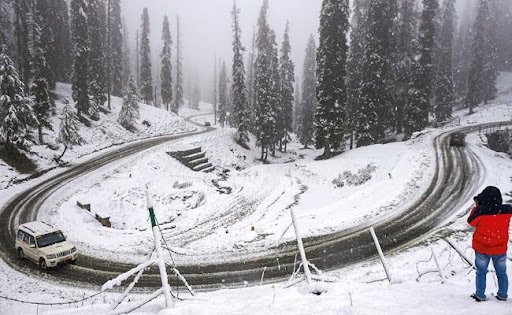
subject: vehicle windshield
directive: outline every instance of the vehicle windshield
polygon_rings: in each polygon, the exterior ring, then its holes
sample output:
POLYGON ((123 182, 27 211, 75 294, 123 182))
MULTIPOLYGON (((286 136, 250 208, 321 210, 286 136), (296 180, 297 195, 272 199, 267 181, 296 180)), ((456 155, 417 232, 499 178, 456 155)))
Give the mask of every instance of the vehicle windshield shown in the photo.
POLYGON ((54 232, 47 234, 39 236, 36 239, 38 247, 40 248, 48 246, 65 241, 65 238, 61 231, 56 231, 58 232, 54 232))

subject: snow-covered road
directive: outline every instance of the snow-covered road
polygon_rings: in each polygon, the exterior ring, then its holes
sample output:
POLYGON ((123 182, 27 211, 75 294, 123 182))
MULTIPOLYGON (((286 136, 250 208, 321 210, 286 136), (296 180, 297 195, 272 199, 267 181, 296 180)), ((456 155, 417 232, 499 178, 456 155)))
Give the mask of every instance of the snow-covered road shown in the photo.
MULTIPOLYGON (((383 248, 388 251, 404 247, 433 233, 435 229, 447 223, 457 210, 475 193, 479 186, 473 179, 479 177, 480 167, 478 159, 470 149, 455 148, 449 145, 449 132, 435 138, 434 144, 437 155, 436 171, 433 182, 422 197, 400 211, 393 211, 386 217, 369 220, 351 229, 309 238, 304 241, 309 260, 324 269, 333 269, 347 264, 372 258, 375 254, 372 239, 366 230, 372 224, 381 238, 383 248)), ((180 270, 192 285, 241 284, 245 282, 259 281, 262 271, 266 266, 265 277, 269 279, 287 276, 294 267, 296 248, 294 242, 290 242, 243 255, 237 254, 232 257, 224 256, 215 261, 182 265, 180 270)), ((27 190, 6 206, 0 217, 3 226, 7 226, 0 244, 4 260, 13 267, 18 264, 10 247, 18 220, 29 221, 35 219, 40 203, 51 195, 56 189, 80 176, 85 172, 89 172, 115 160, 126 158, 128 155, 169 140, 161 138, 129 147, 114 155, 102 156, 68 171, 43 183, 36 188, 27 190)), ((51 277, 74 281, 101 284, 118 273, 131 268, 130 264, 117 263, 113 264, 107 260, 82 255, 77 266, 49 273, 51 277)), ((159 277, 151 272, 141 280, 140 285, 147 286, 158 285, 159 277)), ((230 212, 219 216, 221 223, 225 220, 235 220, 239 216, 230 212)), ((214 218, 203 224, 205 229, 211 229, 210 224, 217 224, 219 220, 214 218)), ((42 275, 36 268, 25 266, 28 271, 37 275, 42 275)), ((272 194, 272 191, 255 191, 250 194, 272 194)), ((460 129, 467 132, 475 130, 473 126, 460 129)), ((232 201, 234 205, 241 202, 234 197, 232 201)), ((254 187, 263 187, 263 183, 254 187)), ((260 178, 264 183, 266 178, 260 178)), ((186 234, 184 239, 190 239, 186 234)), ((273 185, 270 190, 275 190, 273 185)), ((247 207, 241 207, 242 211, 247 207)))

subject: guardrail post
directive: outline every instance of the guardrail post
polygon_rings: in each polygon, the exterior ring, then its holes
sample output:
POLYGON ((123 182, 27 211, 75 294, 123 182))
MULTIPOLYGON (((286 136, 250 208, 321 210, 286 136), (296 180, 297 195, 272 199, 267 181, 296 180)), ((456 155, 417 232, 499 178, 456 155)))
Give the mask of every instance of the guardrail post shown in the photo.
POLYGON ((387 277, 389 282, 392 283, 392 276, 390 270, 388 269, 388 265, 383 253, 378 239, 376 235, 375 231, 373 227, 370 227, 370 232, 374 241, 376 247, 381 260, 383 266, 387 277))

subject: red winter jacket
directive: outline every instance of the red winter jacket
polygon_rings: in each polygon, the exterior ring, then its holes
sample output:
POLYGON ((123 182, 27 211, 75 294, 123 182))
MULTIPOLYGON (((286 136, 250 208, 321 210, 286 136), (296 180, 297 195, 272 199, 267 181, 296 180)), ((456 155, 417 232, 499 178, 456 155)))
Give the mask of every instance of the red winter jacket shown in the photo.
POLYGON ((471 226, 476 227, 473 237, 472 246, 475 251, 482 254, 491 255, 501 255, 506 254, 509 237, 509 227, 512 211, 508 205, 503 205, 502 209, 493 213, 479 213, 479 207, 475 207, 471 212, 468 222, 471 226))

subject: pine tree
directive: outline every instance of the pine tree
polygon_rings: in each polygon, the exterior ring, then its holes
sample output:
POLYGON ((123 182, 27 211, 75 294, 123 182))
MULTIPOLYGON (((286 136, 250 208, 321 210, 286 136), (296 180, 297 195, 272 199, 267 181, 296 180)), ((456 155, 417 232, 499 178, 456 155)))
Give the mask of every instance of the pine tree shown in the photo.
POLYGON ((33 114, 32 103, 31 99, 25 94, 23 81, 21 81, 12 61, 6 53, 5 47, 0 54, 0 122, 0 140, 5 143, 5 148, 11 150, 16 146, 22 148, 27 148, 29 139, 31 141, 30 132, 30 127, 35 126, 37 121, 33 114))
POLYGON ((477 15, 473 27, 474 39, 473 37, 472 51, 473 57, 469 73, 468 83, 467 100, 469 107, 469 112, 470 114, 474 113, 474 108, 478 106, 484 99, 483 91, 485 91, 485 80, 489 78, 483 78, 486 48, 485 45, 486 42, 485 37, 485 24, 487 20, 488 12, 488 5, 487 0, 479 0, 477 15))
MULTIPOLYGON (((293 113, 293 117, 292 128, 293 132, 298 133, 300 123, 299 118, 300 113, 302 109, 301 104, 302 103, 301 96, 301 91, 299 83, 302 84, 302 81, 298 76, 295 80, 294 96, 293 113)), ((316 109, 316 104, 315 107, 316 109)))
POLYGON ((289 139, 289 135, 292 131, 294 94, 295 71, 295 67, 291 58, 291 47, 289 37, 289 23, 287 23, 285 31, 284 38, 281 48, 280 66, 281 92, 281 102, 283 109, 283 139, 285 151, 286 152, 289 139))
POLYGON ((11 1, 4 1, 0 3, 0 47, 7 46, 11 46, 13 41, 13 35, 12 30, 13 32, 12 10, 13 10, 11 1))
POLYGON ((256 109, 256 120, 255 129, 257 140, 257 145, 261 147, 261 160, 266 162, 268 157, 268 151, 274 144, 275 122, 275 114, 273 111, 273 102, 274 100, 272 78, 272 59, 273 49, 271 31, 267 20, 268 4, 268 0, 264 0, 260 13, 258 21, 258 28, 256 44, 257 50, 256 58, 254 66, 254 105, 256 109))
POLYGON ((141 21, 142 19, 142 23, 141 27, 142 31, 141 35, 140 56, 140 78, 139 85, 141 97, 146 104, 151 104, 153 100, 153 88, 152 79, 151 64, 150 41, 149 37, 150 35, 150 25, 148 9, 144 7, 141 21))
POLYGON ((489 1, 490 5, 485 24, 485 49, 483 71, 482 75, 483 77, 483 86, 482 97, 485 104, 496 97, 497 92, 496 83, 499 73, 498 69, 499 65, 498 37, 498 32, 500 27, 498 24, 496 10, 498 9, 496 1, 489 1))
POLYGON ((139 98, 137 92, 137 88, 134 80, 131 76, 129 80, 124 93, 123 102, 121 110, 118 119, 119 124, 128 130, 132 130, 140 116, 139 111, 139 98))
POLYGON ((362 65, 361 61, 364 57, 365 22, 366 12, 365 2, 362 0, 355 0, 353 3, 353 10, 351 26, 349 53, 347 63, 347 94, 348 98, 347 107, 347 128, 351 135, 351 149, 353 146, 353 134, 355 130, 355 118, 359 116, 357 112, 360 106, 360 89, 362 78, 362 65))
POLYGON ((310 145, 314 144, 314 133, 315 129, 314 122, 314 116, 317 105, 316 84, 316 44, 313 35, 311 35, 307 47, 303 70, 302 93, 302 98, 299 116, 299 122, 298 135, 300 143, 306 148, 310 145))
POLYGON ((469 70, 471 66, 472 59, 471 54, 471 47, 473 39, 472 36, 470 12, 471 12, 471 2, 467 1, 462 15, 460 21, 454 44, 454 78, 456 98, 465 99, 464 104, 467 108, 467 94, 469 75, 469 70))
POLYGON ((177 29, 176 52, 176 76, 175 74, 176 82, 175 91, 174 95, 175 95, 172 112, 178 113, 180 108, 182 107, 184 102, 183 99, 183 78, 182 53, 180 27, 180 19, 178 15, 177 20, 177 29))
POLYGON ((28 26, 32 29, 30 33, 31 38, 31 63, 32 77, 30 89, 33 102, 33 108, 37 121, 39 143, 43 144, 43 136, 42 129, 46 128, 53 129, 50 120, 53 106, 54 106, 52 98, 50 97, 48 80, 46 76, 49 72, 49 66, 45 57, 45 49, 47 47, 43 44, 42 31, 38 21, 34 21, 32 14, 29 17, 30 21, 28 26))
POLYGON ((41 0, 36 2, 32 5, 31 12, 27 16, 27 25, 29 29, 29 46, 31 45, 30 49, 31 74, 32 84, 35 79, 34 76, 34 66, 35 50, 39 49, 43 51, 44 64, 45 70, 39 72, 41 77, 45 79, 49 88, 54 89, 56 85, 56 78, 54 69, 49 64, 46 59, 50 52, 55 53, 55 41, 53 31, 51 27, 51 22, 54 19, 49 17, 49 13, 48 11, 53 9, 48 2, 48 0, 41 0))
MULTIPOLYGON (((41 26, 44 33, 43 39, 44 43, 45 57, 50 67, 53 71, 55 80, 61 82, 70 82, 70 76, 72 72, 73 59, 72 55, 71 42, 70 17, 69 18, 68 2, 65 0, 36 0, 38 9, 41 13, 41 17, 43 22, 41 26)), ((51 89, 55 83, 49 82, 51 89)))
POLYGON ((368 7, 364 47, 363 72, 360 94, 361 101, 356 120, 357 146, 364 146, 382 142, 385 136, 386 129, 393 126, 394 114, 393 96, 395 82, 393 64, 396 57, 396 47, 394 35, 394 24, 397 14, 397 0, 386 1, 370 0, 368 7))
POLYGON ((29 33, 29 28, 27 24, 27 14, 30 14, 31 8, 29 7, 30 3, 26 1, 13 1, 15 17, 14 16, 15 23, 16 45, 17 51, 16 62, 19 72, 19 78, 24 84, 25 92, 27 92, 30 85, 30 70, 29 33))
POLYGON ((455 18, 455 0, 446 0, 443 2, 442 19, 442 24, 440 34, 438 55, 437 57, 439 64, 438 72, 436 80, 435 115, 438 122, 444 121, 450 118, 455 99, 454 91, 453 70, 453 45, 455 18))
POLYGON ((270 69, 270 110, 269 114, 270 122, 268 132, 271 145, 269 148, 272 149, 272 156, 275 157, 276 144, 285 136, 284 109, 282 99, 282 87, 279 69, 279 57, 275 31, 271 30, 270 33, 270 58, 271 62, 270 69))
POLYGON ((434 62, 435 40, 435 19, 438 6, 437 0, 423 0, 423 9, 420 21, 419 38, 418 37, 419 52, 416 63, 412 71, 413 75, 413 82, 410 88, 404 115, 405 117, 404 128, 406 138, 410 137, 413 132, 424 129, 427 125, 433 97, 434 75, 435 75, 434 62))
POLYGON ((434 60, 435 38, 435 19, 438 6, 438 0, 423 0, 423 9, 420 21, 419 37, 418 41, 419 45, 419 74, 415 79, 415 86, 418 92, 417 102, 419 102, 423 117, 416 121, 417 130, 422 130, 427 126, 429 119, 429 113, 433 96, 434 73, 434 60))
POLYGON ((245 145, 249 142, 248 131, 248 113, 247 92, 245 84, 245 70, 242 51, 244 51, 241 41, 241 31, 239 19, 240 10, 236 7, 236 2, 234 2, 232 13, 233 20, 232 29, 234 33, 233 46, 233 53, 234 53, 232 69, 232 91, 233 113, 232 112, 235 127, 237 130, 237 142, 241 145, 245 145))
POLYGON ((103 0, 90 0, 88 8, 88 26, 90 47, 89 58, 89 91, 91 98, 91 105, 89 109, 89 113, 92 119, 97 120, 99 119, 99 107, 103 106, 107 100, 107 79, 106 68, 107 64, 106 59, 106 40, 105 35, 107 31, 106 28, 106 9, 103 0))
POLYGON ((418 49, 417 33, 418 21, 416 17, 417 13, 414 8, 415 4, 415 0, 405 0, 401 2, 398 26, 398 32, 397 49, 398 63, 396 67, 396 133, 402 133, 404 126, 408 133, 412 133, 408 120, 412 117, 413 110, 412 106, 418 105, 410 101, 415 98, 410 94, 415 91, 413 84, 413 75, 417 68, 416 57, 418 49))
POLYGON ((87 7, 84 0, 71 0, 71 26, 72 32, 73 54, 74 54, 73 61, 72 84, 73 94, 73 98, 76 104, 78 116, 88 113, 90 108, 89 99, 89 89, 88 85, 89 79, 88 75, 89 69, 89 53, 90 49, 87 22, 87 7))
POLYGON ((70 105, 67 99, 64 101, 65 105, 62 113, 60 127, 57 142, 64 145, 64 149, 61 155, 55 158, 56 161, 59 162, 69 147, 70 148, 76 145, 80 145, 83 143, 83 139, 79 133, 79 123, 78 118, 70 105))
POLYGON ((109 26, 109 35, 110 39, 109 44, 110 64, 109 68, 111 84, 111 93, 115 96, 121 96, 122 94, 124 78, 123 70, 125 61, 123 47, 123 25, 121 15, 121 0, 108 0, 110 3, 110 11, 108 12, 109 26))
POLYGON ((172 66, 171 62, 172 58, 171 53, 171 48, 172 42, 168 17, 164 16, 163 28, 163 32, 162 37, 164 43, 163 48, 161 55, 162 60, 161 62, 162 66, 161 73, 161 93, 162 101, 166 109, 169 111, 171 110, 172 96, 172 66))
POLYGON ((228 101, 228 90, 227 92, 228 85, 227 72, 225 62, 223 62, 221 67, 219 79, 219 97, 218 110, 219 122, 221 125, 221 127, 224 127, 226 120, 228 101))
POLYGON ((255 91, 254 87, 255 83, 255 68, 254 70, 255 57, 256 33, 253 29, 252 43, 251 52, 248 59, 247 80, 247 84, 246 82, 247 87, 248 107, 248 123, 249 123, 248 127, 251 132, 255 134, 256 108, 254 99, 255 91))
POLYGON ((348 52, 347 39, 347 33, 349 29, 349 23, 350 9, 348 0, 324 0, 322 6, 319 31, 320 37, 320 42, 317 57, 317 89, 318 103, 315 118, 315 144, 318 149, 324 148, 323 156, 327 158, 331 156, 333 150, 337 150, 342 148, 344 140, 344 135, 347 128, 346 124, 347 112, 347 95, 345 78, 347 74, 346 69, 346 65, 348 52))

